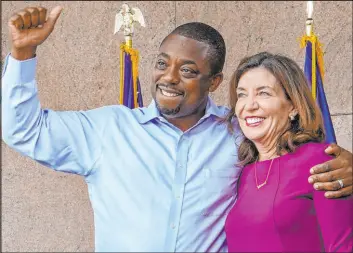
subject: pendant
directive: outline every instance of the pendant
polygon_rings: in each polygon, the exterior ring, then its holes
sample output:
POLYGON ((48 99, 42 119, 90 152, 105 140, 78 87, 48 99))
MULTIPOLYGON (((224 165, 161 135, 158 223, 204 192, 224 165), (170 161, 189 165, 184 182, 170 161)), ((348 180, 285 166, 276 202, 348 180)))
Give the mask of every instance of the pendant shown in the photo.
POLYGON ((259 185, 257 185, 258 190, 259 189, 265 185, 266 185, 267 182, 265 182, 259 185))

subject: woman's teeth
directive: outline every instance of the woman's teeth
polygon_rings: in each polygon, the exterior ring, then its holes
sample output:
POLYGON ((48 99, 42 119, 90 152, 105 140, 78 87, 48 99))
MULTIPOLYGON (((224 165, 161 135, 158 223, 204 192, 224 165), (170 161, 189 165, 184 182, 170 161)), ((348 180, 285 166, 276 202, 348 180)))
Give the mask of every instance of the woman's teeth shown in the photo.
POLYGON ((246 118, 246 122, 249 124, 254 124, 262 121, 266 118, 246 118))

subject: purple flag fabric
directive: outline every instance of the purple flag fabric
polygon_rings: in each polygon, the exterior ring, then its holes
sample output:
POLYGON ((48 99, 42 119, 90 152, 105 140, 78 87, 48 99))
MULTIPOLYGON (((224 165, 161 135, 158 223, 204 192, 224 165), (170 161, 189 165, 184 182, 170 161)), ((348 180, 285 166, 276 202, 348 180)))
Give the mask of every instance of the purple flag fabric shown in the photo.
POLYGON ((137 99, 138 107, 143 107, 143 103, 141 89, 139 80, 137 77, 137 94, 134 94, 132 68, 132 64, 131 57, 128 53, 124 53, 124 84, 123 105, 124 105, 132 109, 135 108, 134 103, 134 99, 137 95, 137 99))
MULTIPOLYGON (((317 58, 316 60, 316 101, 320 108, 322 113, 325 132, 326 137, 325 141, 328 143, 336 143, 336 138, 333 126, 330 115, 330 113, 326 98, 322 81, 322 78, 320 73, 317 58)), ((305 75, 307 79, 309 84, 309 88, 312 89, 311 83, 312 81, 312 68, 311 70, 312 62, 312 46, 311 42, 307 41, 304 68, 305 75)))

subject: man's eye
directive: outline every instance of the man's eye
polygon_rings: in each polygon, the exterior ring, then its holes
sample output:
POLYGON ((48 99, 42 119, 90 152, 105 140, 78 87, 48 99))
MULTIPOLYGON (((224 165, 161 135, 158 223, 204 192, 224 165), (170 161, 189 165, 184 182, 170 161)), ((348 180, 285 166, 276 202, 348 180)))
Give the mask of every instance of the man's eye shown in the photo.
POLYGON ((190 69, 187 69, 185 68, 181 70, 183 73, 196 73, 196 72, 190 69))
POLYGON ((183 68, 182 70, 181 68, 181 72, 184 77, 189 78, 194 78, 196 76, 197 72, 191 69, 187 68, 183 68))
POLYGON ((156 67, 159 69, 164 69, 166 67, 166 63, 164 61, 158 60, 156 64, 156 67))

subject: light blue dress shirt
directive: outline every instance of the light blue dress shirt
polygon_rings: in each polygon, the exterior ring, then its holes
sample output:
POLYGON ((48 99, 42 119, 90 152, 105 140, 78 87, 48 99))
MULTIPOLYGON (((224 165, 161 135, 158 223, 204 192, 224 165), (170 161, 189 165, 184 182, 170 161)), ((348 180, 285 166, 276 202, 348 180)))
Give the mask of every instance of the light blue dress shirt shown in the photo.
POLYGON ((226 108, 217 106, 209 99, 205 114, 193 128, 183 132, 161 117, 153 100, 147 108, 129 109, 121 105, 107 106, 87 111, 68 111, 64 112, 42 109, 38 97, 35 78, 37 58, 19 62, 9 55, 5 62, 2 80, 2 138, 9 146, 21 153, 55 170, 82 175, 87 183, 89 195, 94 214, 95 234, 95 251, 100 252, 112 251, 155 252, 186 252, 227 251, 224 228, 226 214, 236 201, 236 186, 240 171, 235 165, 237 161, 237 144, 242 138, 236 121, 234 122, 235 134, 229 134, 226 124, 218 122, 227 112, 226 108))

